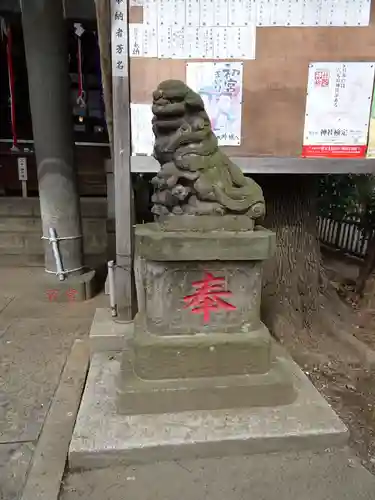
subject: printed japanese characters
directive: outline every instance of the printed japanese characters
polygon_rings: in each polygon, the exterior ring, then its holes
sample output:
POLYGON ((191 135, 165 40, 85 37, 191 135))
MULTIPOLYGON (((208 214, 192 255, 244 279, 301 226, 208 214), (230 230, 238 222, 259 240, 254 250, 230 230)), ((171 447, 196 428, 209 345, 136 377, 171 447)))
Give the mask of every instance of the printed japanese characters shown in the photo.
POLYGON ((206 112, 202 98, 181 81, 175 80, 167 80, 159 84, 153 95, 153 131, 155 136, 154 155, 161 165, 161 169, 152 182, 156 188, 152 201, 154 205, 152 210, 155 215, 162 218, 169 215, 208 215, 243 214, 255 220, 265 215, 265 205, 262 190, 252 179, 245 177, 240 169, 219 149, 217 139, 212 131, 209 117, 206 112))
POLYGON ((239 146, 241 142, 242 87, 243 73, 243 62, 199 62, 186 64, 186 82, 188 86, 199 94, 204 102, 206 111, 210 119, 212 129, 218 140, 219 146, 239 146))
POLYGON ((214 0, 132 0, 143 9, 143 23, 137 23, 135 28, 129 25, 130 57, 154 57, 170 59, 202 59, 239 60, 256 58, 256 27, 270 27, 283 26, 287 28, 296 27, 304 28, 322 26, 331 27, 368 26, 370 20, 371 0, 214 0), (134 29, 138 32, 133 45, 134 29))
POLYGON ((370 62, 313 62, 309 66, 304 134, 302 156, 311 157, 325 156, 330 157, 364 157, 366 152, 371 100, 374 78, 374 64, 370 62))
POLYGON ((118 77, 122 77, 126 75, 127 59, 127 23, 126 2, 123 0, 112 0, 111 13, 111 26, 112 64, 112 75, 118 77))

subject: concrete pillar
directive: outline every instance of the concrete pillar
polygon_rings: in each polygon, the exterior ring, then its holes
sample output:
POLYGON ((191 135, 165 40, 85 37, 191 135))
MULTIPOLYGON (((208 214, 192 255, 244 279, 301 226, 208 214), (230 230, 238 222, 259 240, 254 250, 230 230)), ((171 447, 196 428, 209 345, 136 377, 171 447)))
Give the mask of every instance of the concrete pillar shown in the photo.
MULTIPOLYGON (((54 227, 59 237, 79 237, 75 239, 61 240, 59 244, 64 270, 81 268, 83 262, 81 218, 73 155, 73 133, 68 66, 67 30, 63 14, 62 0, 21 0, 22 20, 28 75, 30 101, 37 166, 43 235, 48 236, 48 228, 54 227)), ((47 270, 57 271, 50 244, 45 242, 45 264, 47 270)))

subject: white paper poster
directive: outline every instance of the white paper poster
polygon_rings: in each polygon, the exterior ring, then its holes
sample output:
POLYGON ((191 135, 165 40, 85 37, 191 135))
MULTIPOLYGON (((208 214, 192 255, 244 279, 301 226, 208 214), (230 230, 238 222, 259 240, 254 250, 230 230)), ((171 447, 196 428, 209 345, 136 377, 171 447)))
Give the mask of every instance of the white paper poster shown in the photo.
POLYGON ((146 24, 147 26, 154 27, 156 28, 158 24, 158 11, 159 1, 157 0, 144 0, 143 13, 143 24, 146 24))
POLYGON ((158 43, 157 30, 157 26, 153 26, 143 25, 143 57, 156 58, 158 55, 157 51, 158 43))
POLYGON ((199 26, 200 14, 200 0, 185 0, 185 9, 186 21, 186 25, 192 27, 197 27, 199 26))
POLYGON ((218 28, 214 28, 213 33, 213 44, 214 58, 221 59, 229 59, 229 52, 230 34, 229 36, 230 29, 225 27, 220 27, 218 28))
POLYGON ((199 32, 200 28, 192 27, 186 27, 185 32, 185 46, 184 51, 185 49, 186 58, 194 59, 201 58, 201 48, 199 44, 200 42, 199 32))
POLYGON ((216 0, 214 3, 214 26, 220 27, 219 26, 225 27, 228 26, 229 22, 228 21, 228 13, 227 0, 216 0))
POLYGON ((242 90, 243 64, 239 62, 206 62, 202 63, 187 63, 186 68, 186 81, 187 85, 200 94, 205 104, 205 108, 211 120, 212 129, 218 139, 219 145, 237 146, 241 144, 241 124, 242 90))
POLYGON ((257 7, 256 24, 259 26, 268 26, 272 25, 273 16, 274 10, 278 7, 274 4, 279 0, 272 1, 274 0, 257 0, 257 7))
MULTIPOLYGON (((225 59, 238 58, 255 59, 255 27, 280 26, 290 27, 335 26, 368 26, 370 21, 371 0, 189 0, 132 0, 132 5, 143 6, 143 24, 134 24, 129 27, 131 44, 130 49, 130 57, 189 58, 216 58, 225 59), (226 29, 227 40, 223 41, 219 39, 219 32, 215 29, 226 29), (196 39, 192 38, 193 29, 196 39)), ((121 44, 116 38, 114 33, 126 30, 126 26, 121 22, 124 12, 125 0, 112 0, 112 33, 114 68, 115 75, 122 74, 121 66, 125 67, 125 60, 120 58, 121 44)))
POLYGON ((370 158, 374 158, 375 156, 375 88, 374 88, 372 100, 371 111, 370 119, 369 124, 368 144, 367 151, 367 157, 370 158))
POLYGON ((374 73, 375 63, 367 62, 317 62, 309 65, 309 69, 305 121, 302 157, 317 157, 321 156, 336 157, 365 157, 366 151, 372 93, 374 81, 374 73))
MULTIPOLYGON (((144 53, 143 47, 144 37, 144 26, 139 23, 130 23, 129 26, 129 53, 131 57, 142 57, 144 53)), ((147 38, 146 41, 147 43, 147 38)))
POLYGON ((201 49, 201 53, 200 58, 207 59, 212 59, 214 56, 214 48, 213 44, 214 40, 213 32, 213 28, 200 28, 199 33, 199 45, 201 49))
POLYGON ((172 58, 173 53, 172 46, 172 40, 173 30, 172 26, 164 26, 159 25, 158 32, 158 58, 172 58))
MULTIPOLYGON (((256 31, 255 26, 250 26, 246 27, 240 27, 228 28, 228 39, 227 58, 240 59, 255 59, 256 51, 256 31)), ((220 58, 223 57, 219 55, 220 58)))
POLYGON ((147 155, 151 156, 153 152, 154 140, 154 135, 152 129, 152 104, 137 104, 131 103, 131 126, 132 148, 132 155, 147 155))
POLYGON ((214 4, 213 0, 200 0, 200 13, 199 11, 200 19, 200 26, 205 27, 213 27, 214 25, 214 4))
MULTIPOLYGON (((130 50, 130 57, 150 57, 186 59, 190 58, 205 59, 255 59, 255 47, 256 27, 279 26, 291 27, 344 26, 368 26, 370 21, 371 0, 155 0, 132 0, 132 5, 143 6, 143 23, 134 24, 129 26, 130 50), (221 40, 219 29, 225 30, 226 40, 221 40)), ((112 33, 114 68, 115 76, 121 74, 121 67, 125 67, 125 61, 116 50, 121 51, 121 42, 116 43, 115 32, 127 29, 120 22, 126 0, 112 0, 112 33)))

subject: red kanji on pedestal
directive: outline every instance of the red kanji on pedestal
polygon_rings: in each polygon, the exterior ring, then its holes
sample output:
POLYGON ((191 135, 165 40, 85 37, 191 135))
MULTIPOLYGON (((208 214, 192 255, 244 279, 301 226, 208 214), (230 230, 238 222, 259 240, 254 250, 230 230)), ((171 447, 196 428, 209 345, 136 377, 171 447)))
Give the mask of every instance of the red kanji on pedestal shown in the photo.
POLYGON ((46 294, 48 298, 49 302, 56 301, 57 299, 58 294, 58 290, 54 289, 51 289, 46 291, 46 294))
POLYGON ((191 312, 195 314, 203 314, 203 320, 205 324, 209 322, 210 318, 210 312, 222 310, 236 310, 236 307, 221 298, 231 296, 232 292, 224 290, 225 278, 213 276, 210 272, 205 271, 203 280, 193 282, 192 285, 196 290, 193 294, 183 297, 186 304, 185 308, 191 308, 191 312))
POLYGON ((76 300, 76 294, 78 293, 77 290, 73 289, 69 289, 66 293, 67 297, 69 302, 72 302, 76 300))

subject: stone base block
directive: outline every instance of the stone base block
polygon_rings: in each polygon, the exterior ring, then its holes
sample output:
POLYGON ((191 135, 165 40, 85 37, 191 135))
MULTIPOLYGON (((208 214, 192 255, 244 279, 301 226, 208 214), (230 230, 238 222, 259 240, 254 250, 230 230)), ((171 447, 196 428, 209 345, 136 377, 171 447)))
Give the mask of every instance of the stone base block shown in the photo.
POLYGON ((265 373, 269 370, 271 360, 270 357, 271 337, 267 328, 259 322, 259 328, 255 330, 236 333, 217 333, 189 335, 161 336, 148 333, 137 315, 135 322, 135 335, 132 345, 134 352, 134 370, 139 378, 149 380, 207 377, 234 375, 258 374, 265 373))
POLYGON ((120 362, 108 354, 100 353, 93 356, 80 408, 70 446, 68 459, 70 469, 91 468, 169 460, 215 456, 246 455, 265 452, 288 451, 307 449, 318 450, 347 444, 348 430, 328 404, 294 362, 282 352, 277 356, 283 370, 292 378, 297 394, 296 400, 289 405, 208 411, 194 411, 154 415, 119 415, 116 409, 116 385, 120 370, 120 362))
POLYGON ((124 323, 116 322, 112 316, 110 308, 97 308, 93 320, 90 331, 89 337, 90 355, 92 355, 98 352, 122 351, 126 348, 128 340, 133 336, 134 328, 134 322, 124 323))
POLYGON ((202 410, 216 410, 221 409, 260 406, 274 406, 291 403, 296 397, 291 378, 277 359, 272 363, 271 368, 267 373, 259 374, 177 379, 161 380, 143 380, 134 373, 133 366, 133 354, 130 350, 123 354, 121 380, 118 387, 118 401, 117 408, 120 413, 129 415, 163 413, 202 410))
POLYGON ((46 302, 57 302, 61 303, 66 302, 79 302, 91 299, 96 295, 97 291, 96 274, 95 270, 88 269, 83 274, 75 276, 69 276, 63 281, 59 281, 58 277, 47 273, 42 282, 41 296, 46 302))

